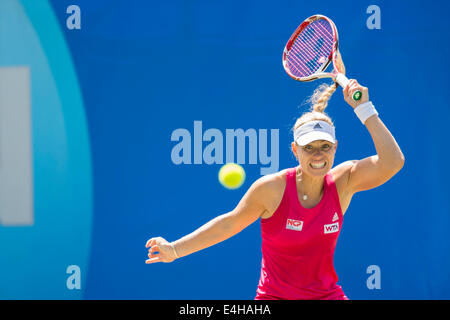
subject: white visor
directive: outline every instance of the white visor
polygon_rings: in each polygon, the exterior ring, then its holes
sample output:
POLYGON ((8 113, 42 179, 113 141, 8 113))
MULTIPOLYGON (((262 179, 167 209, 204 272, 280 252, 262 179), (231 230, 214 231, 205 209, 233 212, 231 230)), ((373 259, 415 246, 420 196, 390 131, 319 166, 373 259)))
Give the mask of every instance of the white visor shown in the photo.
POLYGON ((315 121, 310 121, 297 128, 294 133, 294 139, 299 146, 304 146, 308 144, 313 141, 320 140, 325 140, 330 142, 334 144, 335 142, 335 128, 327 122, 319 120, 313 120, 315 121))

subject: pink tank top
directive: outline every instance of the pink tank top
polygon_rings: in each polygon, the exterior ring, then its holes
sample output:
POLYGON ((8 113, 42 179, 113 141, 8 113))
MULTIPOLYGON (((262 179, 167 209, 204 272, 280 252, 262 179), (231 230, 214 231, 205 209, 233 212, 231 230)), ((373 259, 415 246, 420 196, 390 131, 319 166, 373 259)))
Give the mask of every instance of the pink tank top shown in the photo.
POLYGON ((261 219, 262 243, 262 251, 261 274, 257 290, 256 300, 284 299, 290 300, 305 299, 347 299, 341 287, 337 284, 338 278, 333 267, 333 257, 337 240, 342 226, 343 218, 335 183, 330 173, 325 176, 323 196, 320 202, 314 207, 309 209, 302 207, 297 194, 296 175, 296 168, 287 169, 286 180, 286 185, 281 203, 272 216, 267 219, 261 219))

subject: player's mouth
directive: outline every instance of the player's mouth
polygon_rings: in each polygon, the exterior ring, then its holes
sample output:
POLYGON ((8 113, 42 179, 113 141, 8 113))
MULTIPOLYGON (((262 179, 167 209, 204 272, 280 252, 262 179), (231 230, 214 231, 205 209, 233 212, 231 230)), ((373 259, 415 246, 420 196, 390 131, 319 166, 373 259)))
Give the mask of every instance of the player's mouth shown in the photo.
POLYGON ((319 162, 314 162, 310 163, 310 167, 312 167, 314 169, 322 169, 326 166, 327 162, 326 161, 323 161, 319 162))

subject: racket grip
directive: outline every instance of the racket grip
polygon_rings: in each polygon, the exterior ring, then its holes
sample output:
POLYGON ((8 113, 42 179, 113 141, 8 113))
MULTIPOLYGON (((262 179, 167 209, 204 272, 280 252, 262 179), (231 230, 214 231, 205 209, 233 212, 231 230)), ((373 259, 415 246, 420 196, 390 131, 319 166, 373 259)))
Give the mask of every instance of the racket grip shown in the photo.
MULTIPOLYGON (((343 88, 345 88, 349 82, 349 79, 343 74, 342 73, 338 73, 335 79, 338 84, 343 88)), ((358 90, 354 92, 353 97, 352 95, 353 100, 357 101, 361 99, 362 95, 362 92, 358 90)))

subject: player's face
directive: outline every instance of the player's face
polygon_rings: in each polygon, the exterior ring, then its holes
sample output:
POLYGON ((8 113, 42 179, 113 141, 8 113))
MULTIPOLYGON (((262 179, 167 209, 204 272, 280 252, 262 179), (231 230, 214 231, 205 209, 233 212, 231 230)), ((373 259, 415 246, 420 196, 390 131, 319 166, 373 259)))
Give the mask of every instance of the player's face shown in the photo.
POLYGON ((316 140, 304 146, 300 146, 293 142, 293 150, 302 168, 303 172, 313 176, 323 176, 330 171, 333 165, 336 150, 337 146, 337 140, 335 144, 324 140, 316 140))

